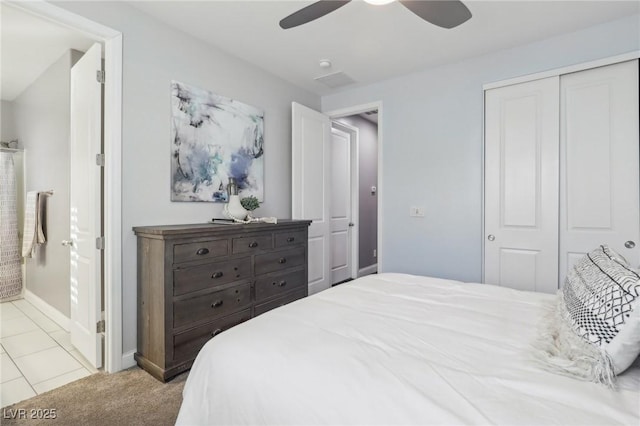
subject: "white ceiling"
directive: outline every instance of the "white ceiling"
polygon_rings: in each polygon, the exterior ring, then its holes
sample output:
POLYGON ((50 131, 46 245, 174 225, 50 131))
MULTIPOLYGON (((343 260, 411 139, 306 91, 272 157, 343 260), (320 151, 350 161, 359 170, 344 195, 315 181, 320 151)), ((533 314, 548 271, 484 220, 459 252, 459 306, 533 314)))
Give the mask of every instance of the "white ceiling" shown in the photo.
MULTIPOLYGON (((129 2, 139 9, 170 25, 224 50, 299 86, 321 95, 335 92, 313 79, 332 72, 342 71, 355 80, 357 85, 363 85, 436 66, 550 37, 634 14, 640 13, 640 1, 487 1, 471 0, 465 1, 473 15, 471 20, 455 29, 447 30, 428 24, 397 3, 384 6, 373 6, 357 0, 312 23, 284 31, 278 25, 279 20, 314 1, 235 0, 231 1, 159 1, 129 2), (320 59, 330 59, 334 65, 326 71, 317 65, 320 59)), ((77 32, 23 12, 0 2, 1 22, 1 74, 0 97, 4 100, 13 100, 69 48, 86 51, 93 42, 77 32)))
POLYGON ((94 42, 77 32, 9 6, 0 2, 1 25, 0 30, 0 60, 1 70, 0 99, 9 101, 13 100, 69 49, 86 51, 94 42))
POLYGON ((317 20, 293 29, 283 30, 278 26, 279 20, 307 5, 313 1, 162 1, 130 2, 134 6, 164 22, 258 66, 295 84, 321 95, 335 92, 313 79, 330 72, 342 71, 355 80, 357 85, 363 85, 462 59, 524 44, 635 14, 640 13, 640 1, 464 1, 474 16, 469 21, 456 28, 448 30, 437 27, 422 20, 398 3, 381 6, 375 6, 356 0, 317 20), (328 71, 318 66, 319 59, 330 59, 334 65, 328 71))

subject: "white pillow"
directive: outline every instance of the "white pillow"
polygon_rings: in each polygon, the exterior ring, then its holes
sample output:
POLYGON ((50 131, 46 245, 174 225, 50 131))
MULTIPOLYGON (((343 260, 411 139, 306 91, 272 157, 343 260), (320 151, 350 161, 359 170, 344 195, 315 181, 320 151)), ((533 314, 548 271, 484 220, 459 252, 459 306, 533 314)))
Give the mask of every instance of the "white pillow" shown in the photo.
POLYGON ((569 273, 562 289, 558 294, 555 321, 545 333, 544 340, 545 360, 549 369, 587 380, 613 385, 616 375, 621 373, 631 365, 640 353, 640 275, 619 255, 604 244, 582 258, 569 273))

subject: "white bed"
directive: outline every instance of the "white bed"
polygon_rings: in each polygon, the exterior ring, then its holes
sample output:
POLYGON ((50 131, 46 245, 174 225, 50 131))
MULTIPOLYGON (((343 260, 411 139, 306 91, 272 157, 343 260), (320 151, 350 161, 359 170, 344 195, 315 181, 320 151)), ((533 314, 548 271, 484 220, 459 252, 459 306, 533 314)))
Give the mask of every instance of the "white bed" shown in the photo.
POLYGON ((615 424, 640 425, 640 368, 637 363, 619 377, 620 390, 612 391, 600 385, 546 372, 533 360, 531 342, 535 339, 537 322, 555 299, 550 295, 517 291, 500 287, 400 274, 383 274, 369 276, 325 291, 269 312, 225 332, 208 342, 195 361, 184 390, 184 400, 176 423, 181 425, 282 424, 292 425, 393 424, 556 424, 560 425, 615 424))

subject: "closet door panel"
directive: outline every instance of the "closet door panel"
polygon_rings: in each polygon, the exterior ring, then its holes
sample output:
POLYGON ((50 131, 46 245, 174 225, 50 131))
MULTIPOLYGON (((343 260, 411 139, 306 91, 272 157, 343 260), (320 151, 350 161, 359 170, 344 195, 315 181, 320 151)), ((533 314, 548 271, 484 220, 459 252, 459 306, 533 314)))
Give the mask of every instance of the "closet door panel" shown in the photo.
POLYGON ((607 244, 625 257, 636 267, 640 261, 640 241, 639 162, 638 61, 632 61, 561 76, 560 82, 561 96, 560 169, 560 267, 559 282, 563 283, 569 270, 580 257, 601 244, 607 244), (632 241, 637 245, 632 248, 625 247, 626 241, 632 241))
POLYGON ((538 184, 539 157, 538 152, 539 133, 537 127, 537 121, 539 97, 533 95, 505 100, 502 105, 503 123, 499 156, 502 158, 502 187, 499 194, 501 207, 502 226, 520 228, 537 226, 538 184))
POLYGON ((559 78, 554 77, 485 91, 485 282, 529 291, 554 292, 557 288, 558 260, 558 153, 559 115, 558 102, 559 78))

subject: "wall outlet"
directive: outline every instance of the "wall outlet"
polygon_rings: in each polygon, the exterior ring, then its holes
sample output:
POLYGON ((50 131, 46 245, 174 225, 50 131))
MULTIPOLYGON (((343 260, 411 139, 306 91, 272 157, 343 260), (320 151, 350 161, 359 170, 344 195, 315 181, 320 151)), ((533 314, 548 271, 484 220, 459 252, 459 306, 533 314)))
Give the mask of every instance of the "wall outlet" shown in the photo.
POLYGON ((410 208, 410 216, 413 217, 424 217, 425 215, 425 208, 423 207, 417 207, 413 206, 411 207, 410 208))

